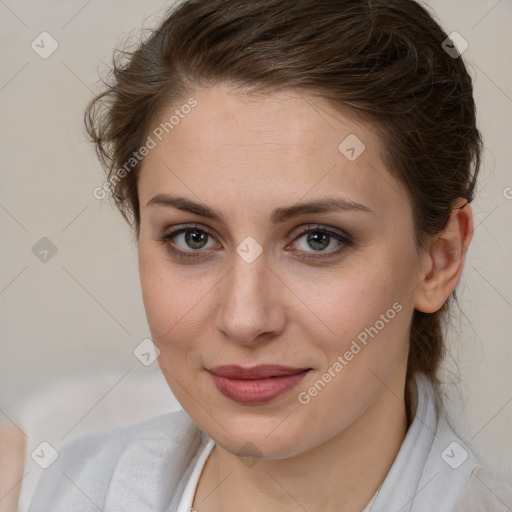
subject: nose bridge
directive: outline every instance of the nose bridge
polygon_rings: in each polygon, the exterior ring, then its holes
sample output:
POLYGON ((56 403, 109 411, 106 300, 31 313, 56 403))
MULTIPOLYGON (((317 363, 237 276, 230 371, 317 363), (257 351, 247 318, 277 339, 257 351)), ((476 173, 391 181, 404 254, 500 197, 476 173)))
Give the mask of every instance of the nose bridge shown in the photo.
POLYGON ((233 255, 233 265, 223 285, 222 302, 218 319, 218 328, 234 339, 241 341, 249 342, 262 333, 277 328, 276 317, 277 300, 272 283, 272 273, 267 264, 265 254, 261 253, 253 261, 245 256, 253 249, 248 241, 248 246, 243 243, 239 245, 237 253, 233 255))

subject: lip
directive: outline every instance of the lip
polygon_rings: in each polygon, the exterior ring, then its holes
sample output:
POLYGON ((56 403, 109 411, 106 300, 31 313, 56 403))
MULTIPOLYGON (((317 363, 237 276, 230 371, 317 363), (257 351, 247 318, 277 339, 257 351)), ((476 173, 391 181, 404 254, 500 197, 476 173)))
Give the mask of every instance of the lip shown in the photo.
POLYGON ((245 404, 261 404, 269 402, 284 394, 296 386, 312 368, 299 368, 287 367, 279 365, 270 364, 250 367, 243 367, 235 365, 228 365, 218 366, 207 370, 210 374, 219 392, 228 398, 238 403, 245 404))

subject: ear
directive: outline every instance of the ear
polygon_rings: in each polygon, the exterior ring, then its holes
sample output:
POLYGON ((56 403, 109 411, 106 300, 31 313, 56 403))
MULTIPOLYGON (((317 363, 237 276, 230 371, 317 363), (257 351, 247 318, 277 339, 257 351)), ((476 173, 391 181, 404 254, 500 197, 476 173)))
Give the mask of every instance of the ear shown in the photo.
POLYGON ((415 291, 415 308, 421 312, 434 313, 441 308, 455 288, 462 272, 466 254, 473 235, 473 219, 471 206, 465 199, 459 198, 454 202, 450 218, 444 230, 435 237, 429 252, 423 257, 422 280, 415 291))

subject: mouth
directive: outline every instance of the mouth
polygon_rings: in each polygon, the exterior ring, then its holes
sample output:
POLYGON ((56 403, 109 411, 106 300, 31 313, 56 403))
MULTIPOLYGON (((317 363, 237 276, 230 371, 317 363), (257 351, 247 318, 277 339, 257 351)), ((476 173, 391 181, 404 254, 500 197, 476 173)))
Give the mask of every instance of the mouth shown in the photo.
POLYGON ((253 405, 267 403, 290 391, 304 378, 311 368, 295 368, 272 364, 270 365, 260 365, 252 367, 244 367, 233 365, 218 366, 207 370, 210 374, 219 392, 231 400, 241 404, 253 405))

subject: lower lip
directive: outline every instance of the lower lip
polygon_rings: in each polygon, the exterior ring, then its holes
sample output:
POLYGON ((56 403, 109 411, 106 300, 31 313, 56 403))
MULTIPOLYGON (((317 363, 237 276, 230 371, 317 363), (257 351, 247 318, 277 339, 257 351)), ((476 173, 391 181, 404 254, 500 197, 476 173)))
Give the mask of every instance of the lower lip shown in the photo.
POLYGON ((305 376, 309 370, 291 375, 249 380, 235 379, 223 377, 214 374, 210 374, 219 392, 228 398, 238 403, 245 404, 261 404, 271 401, 284 394, 296 386, 305 376))

